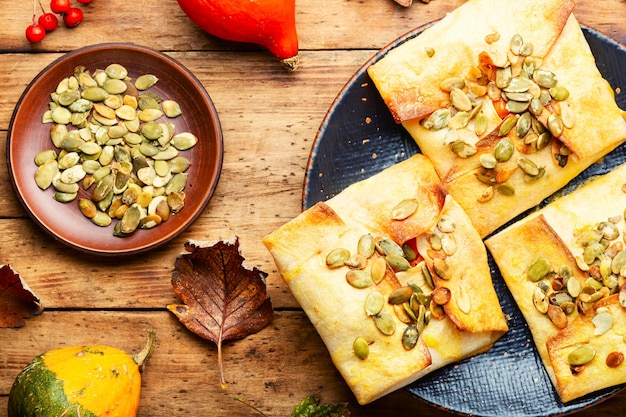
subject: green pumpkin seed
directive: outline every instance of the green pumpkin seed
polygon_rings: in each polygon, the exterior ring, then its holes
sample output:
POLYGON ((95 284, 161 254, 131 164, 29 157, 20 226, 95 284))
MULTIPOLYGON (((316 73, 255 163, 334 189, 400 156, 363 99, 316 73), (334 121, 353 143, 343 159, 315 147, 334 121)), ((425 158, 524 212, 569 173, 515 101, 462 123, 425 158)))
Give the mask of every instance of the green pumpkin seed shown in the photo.
POLYGON ((428 117, 421 120, 420 124, 427 129, 432 130, 439 130, 445 127, 448 123, 451 117, 451 113, 449 109, 443 108, 435 111, 428 117))
POLYGON ((481 136, 486 132, 488 125, 487 117, 481 112, 482 113, 477 114, 475 118, 474 119, 474 131, 476 135, 481 136))
POLYGON ((346 273, 346 279, 349 284, 355 288, 360 289, 366 288, 372 285, 373 281, 369 273, 363 270, 351 270, 346 273))
POLYGON ((379 240, 377 245, 381 253, 385 255, 394 254, 403 257, 404 253, 402 247, 389 238, 384 237, 379 240))
POLYGON ((100 102, 104 100, 109 97, 109 93, 101 87, 90 87, 83 90, 81 94, 81 97, 92 102, 100 102))
POLYGON ((124 81, 117 79, 109 79, 102 85, 102 89, 110 95, 115 95, 124 93, 128 89, 127 85, 124 81))
POLYGON ((381 312, 385 304, 385 299, 383 294, 379 290, 375 290, 370 292, 366 298, 365 303, 365 311, 368 316, 375 316, 381 312))
POLYGON ((402 255, 390 254, 385 257, 386 262, 395 270, 398 271, 407 271, 410 267, 410 262, 402 255))
POLYGON ((391 315, 385 311, 381 311, 381 312, 373 317, 374 322, 379 331, 385 335, 389 336, 394 334, 396 329, 396 325, 395 321, 391 315))
POLYGON ((506 108, 510 113, 519 114, 526 112, 528 109, 530 104, 530 100, 526 101, 515 101, 517 100, 510 99, 506 104, 506 108))
POLYGON ((516 133, 519 138, 525 137, 531 129, 532 125, 532 117, 530 112, 524 112, 520 117, 516 125, 516 133))
POLYGON ((193 134, 189 132, 185 132, 174 135, 171 140, 172 145, 177 149, 181 151, 187 150, 195 146, 199 139, 193 134))
POLYGON ((353 343, 353 350, 355 354, 359 359, 363 360, 367 359, 367 358, 369 354, 369 345, 366 340, 362 337, 356 337, 353 343))
POLYGON ((517 162, 518 166, 528 175, 534 177, 540 174, 540 169, 533 161, 526 157, 518 157, 517 162))
POLYGON ((326 265, 330 268, 335 269, 333 268, 338 268, 344 266, 346 262, 350 257, 350 251, 344 248, 335 248, 328 253, 326 257, 326 265))
POLYGON ((579 366, 584 365, 590 362, 594 359, 596 353, 595 349, 591 346, 587 345, 582 345, 569 353, 567 359, 569 364, 573 366, 579 366))
POLYGON ((569 96, 569 91, 564 87, 559 85, 555 85, 555 86, 550 88, 549 91, 550 95, 554 100, 561 101, 566 100, 569 96))
POLYGON ((128 72, 126 68, 120 64, 114 63, 107 66, 104 71, 105 73, 109 78, 121 80, 127 77, 128 76, 128 72))
POLYGON ((53 199, 59 202, 63 203, 67 203, 72 201, 77 197, 77 193, 67 193, 56 191, 55 191, 53 195, 53 199))
POLYGON ((467 158, 476 154, 477 150, 475 146, 467 143, 461 140, 457 140, 450 144, 450 148, 453 153, 458 156, 462 158, 467 158))
POLYGON ((535 282, 539 281, 545 277, 549 272, 551 267, 550 263, 548 259, 544 257, 539 257, 533 261, 530 265, 527 272, 527 276, 531 281, 535 282))
POLYGON ((498 136, 506 136, 513 128, 516 125, 519 115, 510 115, 505 118, 501 124, 498 132, 498 136))
POLYGON ((172 118, 174 118, 179 116, 183 113, 182 112, 180 105, 176 102, 172 100, 164 100, 161 104, 163 111, 167 117, 172 118))
POLYGON ((366 257, 358 253, 353 255, 346 261, 345 260, 345 265, 349 267, 349 268, 358 269, 363 269, 366 267, 367 263, 367 259, 366 257))
POLYGON ((536 69, 533 74, 533 80, 540 86, 544 88, 552 88, 557 84, 556 75, 550 71, 542 69, 536 69))
POLYGON ((417 255, 418 255, 411 245, 408 242, 404 244, 403 243, 402 248, 404 253, 404 257, 410 262, 415 261, 413 260, 417 259, 417 255))
POLYGON ((418 205, 418 200, 410 198, 412 199, 407 199, 403 200, 399 203, 392 209, 391 216, 392 220, 403 220, 407 218, 417 211, 418 205))
POLYGON ((358 253, 367 258, 370 258, 373 254, 375 250, 375 241, 373 236, 369 233, 362 235, 359 239, 357 246, 357 253, 358 253))
POLYGON ((37 166, 41 166, 42 165, 49 160, 56 160, 57 156, 57 154, 55 150, 45 150, 40 152, 35 156, 34 161, 37 166))
POLYGON ((140 76, 136 79, 136 80, 134 84, 137 89, 141 91, 147 90, 148 89, 155 85, 158 81, 158 79, 155 75, 151 74, 145 74, 140 76))
POLYGON ((501 139, 496 145, 494 149, 494 156, 497 161, 501 162, 505 162, 509 160, 513 156, 514 150, 514 146, 510 140, 506 139, 501 139))
POLYGON ((389 294, 388 299, 389 304, 396 305, 402 304, 408 302, 413 294, 413 289, 409 286, 403 286, 395 289, 389 294))
POLYGON ((487 169, 493 169, 497 165, 497 161, 494 155, 485 153, 480 155, 479 160, 482 166, 487 169))
POLYGON ((546 293, 538 286, 533 290, 533 303, 535 307, 540 313, 545 314, 547 313, 549 305, 549 299, 546 293))
POLYGON ((564 128, 563 122, 559 116, 553 113, 548 116, 547 125, 548 128, 553 137, 560 137, 563 132, 564 128))
POLYGON ((472 104, 470 99, 466 93, 462 90, 458 88, 453 87, 450 92, 450 98, 453 106, 459 111, 468 111, 472 110, 472 104))
POLYGON ((527 92, 530 88, 532 82, 528 78, 520 77, 513 77, 508 84, 503 90, 508 93, 523 93, 527 92))
POLYGON ((419 339, 419 333, 418 328, 414 325, 406 327, 403 333, 402 338, 402 344, 405 349, 409 350, 413 349, 416 345, 419 339))

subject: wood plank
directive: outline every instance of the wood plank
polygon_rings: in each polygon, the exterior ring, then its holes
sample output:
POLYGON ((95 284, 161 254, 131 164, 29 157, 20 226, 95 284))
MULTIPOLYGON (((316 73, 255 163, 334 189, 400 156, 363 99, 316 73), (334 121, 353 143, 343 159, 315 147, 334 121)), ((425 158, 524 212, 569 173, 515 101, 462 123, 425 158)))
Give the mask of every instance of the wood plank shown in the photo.
MULTIPOLYGON (((359 406, 333 365, 321 340, 302 312, 277 311, 274 322, 258 333, 242 340, 225 343, 223 352, 225 377, 228 385, 225 390, 219 387, 215 345, 190 333, 168 311, 140 312, 91 311, 49 311, 31 320, 21 329, 0 329, 0 337, 3 341, 0 351, 0 417, 6 417, 6 398, 15 377, 33 357, 50 349, 73 345, 103 344, 120 348, 131 354, 139 351, 144 343, 147 329, 154 328, 157 332, 157 345, 143 375, 139 417, 168 417, 176 415, 189 415, 194 416, 210 414, 216 417, 239 415, 255 415, 249 408, 232 397, 241 397, 270 416, 288 416, 292 407, 308 395, 319 395, 324 403, 348 402, 353 416, 370 416, 391 417, 420 415, 425 417, 449 415, 400 390, 367 406, 359 406)), ((577 415, 581 417, 594 417, 603 411, 605 417, 622 415, 626 410, 626 392, 577 415)))

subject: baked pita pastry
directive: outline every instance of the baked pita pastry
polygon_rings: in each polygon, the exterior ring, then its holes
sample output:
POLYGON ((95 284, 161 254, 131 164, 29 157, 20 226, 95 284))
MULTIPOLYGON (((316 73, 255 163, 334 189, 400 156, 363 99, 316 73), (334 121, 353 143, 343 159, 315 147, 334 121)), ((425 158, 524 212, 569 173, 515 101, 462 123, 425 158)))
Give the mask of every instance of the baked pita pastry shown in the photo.
POLYGON ((626 208, 626 164, 605 175, 599 177, 489 238, 485 241, 508 287, 527 322, 542 361, 562 401, 567 402, 601 389, 626 383, 626 364, 622 364, 626 348, 626 288, 624 284, 626 269, 624 206, 626 208))
POLYGON ((318 203, 265 237, 263 242, 273 257, 280 273, 326 345, 333 361, 360 404, 366 404, 441 367, 487 350, 508 328, 492 284, 485 247, 464 211, 444 190, 430 161, 422 155, 418 154, 346 189, 328 201, 318 203))
POLYGON ((405 127, 425 155, 432 160, 445 188, 467 212, 481 236, 485 237, 512 218, 535 205, 562 187, 587 167, 626 140, 626 122, 615 102, 613 90, 597 69, 594 58, 573 13, 574 3, 569 0, 470 0, 416 37, 391 50, 381 59, 368 68, 369 74, 395 119, 405 127))

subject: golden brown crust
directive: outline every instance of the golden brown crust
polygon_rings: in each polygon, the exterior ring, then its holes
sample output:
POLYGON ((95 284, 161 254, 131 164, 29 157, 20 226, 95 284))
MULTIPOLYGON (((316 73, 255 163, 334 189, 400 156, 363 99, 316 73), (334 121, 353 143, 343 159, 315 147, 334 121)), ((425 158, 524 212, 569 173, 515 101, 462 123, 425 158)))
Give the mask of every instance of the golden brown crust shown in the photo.
POLYGON ((571 1, 561 0, 521 2, 517 1, 471 0, 416 37, 395 48, 367 70, 396 120, 400 121, 417 143, 422 153, 432 160, 444 187, 467 212, 481 236, 485 237, 514 217, 539 203, 626 139, 626 125, 621 111, 615 103, 613 91, 596 67, 594 58, 572 11, 575 4, 571 1), (518 33, 525 42, 533 45, 532 59, 543 69, 554 73, 559 85, 568 89, 569 97, 563 101, 552 100, 536 118, 546 126, 550 114, 558 115, 565 122, 563 132, 545 149, 539 150, 525 142, 528 137, 519 138, 515 128, 502 137, 498 132, 505 116, 501 110, 497 112, 489 96, 482 96, 482 111, 487 121, 487 129, 478 136, 474 134, 472 121, 467 129, 456 129, 462 141, 476 145, 476 155, 461 158, 451 150, 450 144, 455 140, 448 126, 441 129, 426 128, 421 122, 435 110, 451 107, 449 95, 440 87, 443 81, 451 77, 472 78, 468 74, 477 70, 480 61, 485 74, 505 65, 511 38, 518 33), (484 176, 479 159, 483 154, 493 154, 497 143, 505 137, 514 144, 515 152, 510 160, 488 171, 495 178, 488 184, 477 179, 484 176), (517 161, 521 156, 527 158, 544 170, 541 178, 528 180, 526 173, 518 168, 517 161), (566 148, 569 155, 565 162, 554 157, 566 148), (428 47, 436 51, 431 58, 425 54, 428 47))
POLYGON ((448 78, 468 73, 472 65, 476 67, 479 52, 486 51, 496 64, 503 63, 513 33, 520 33, 533 44, 536 56, 545 56, 558 37, 575 3, 569 0, 532 1, 498 0, 470 0, 452 12, 414 39, 389 52, 386 57, 368 68, 368 72, 396 121, 401 122, 425 116, 449 103, 449 98, 438 86, 448 78), (490 34, 497 34, 497 41, 489 43, 488 39, 490 34), (435 52, 432 56, 427 55, 429 47, 435 52))
MULTIPOLYGON (((576 299, 576 310, 568 315, 565 327, 561 330, 543 313, 539 312, 533 302, 533 294, 538 284, 529 279, 527 273, 530 263, 542 256, 547 258, 555 271, 562 265, 568 265, 576 279, 582 288, 589 285, 588 280, 605 283, 598 274, 609 272, 601 272, 599 261, 590 266, 584 266, 584 241, 588 241, 599 223, 610 219, 623 232, 625 226, 622 209, 626 204, 626 194, 623 190, 626 176, 626 164, 616 168, 610 173, 594 179, 572 193, 560 198, 524 219, 489 238, 485 242, 500 270, 501 274, 526 320, 541 358, 562 401, 567 402, 597 390, 626 382, 626 374, 622 365, 613 369, 606 364, 607 356, 613 352, 626 353, 624 342, 626 333, 626 309, 619 305, 617 294, 603 298, 593 304, 579 303, 582 299, 576 299), (592 346, 597 356, 588 364, 572 367, 568 361, 568 355, 576 348, 583 345, 592 346), (613 322, 605 334, 597 334, 592 319, 603 309, 610 311, 613 322), (598 196, 612 204, 598 203, 598 196), (579 264, 585 267, 589 272, 580 269, 579 264)), ((623 234, 607 242, 617 250, 623 247, 623 234)), ((616 276, 619 286, 624 285, 624 278, 616 276)), ((605 295, 609 293, 608 287, 598 291, 605 295)))
MULTIPOLYGON (((317 204, 262 239, 274 259, 280 273, 325 343, 334 363, 361 404, 368 403, 439 368, 486 350, 508 329, 492 284, 484 247, 466 215, 444 191, 431 163, 425 156, 418 154, 350 187, 326 202, 317 204), (463 265, 454 267, 467 272, 450 287, 457 297, 461 286, 472 300, 470 312, 462 314, 450 305, 449 316, 431 320, 420 335, 417 345, 412 349, 404 349, 400 339, 406 328, 414 322, 401 305, 384 304, 383 310, 393 318, 397 330, 390 336, 383 335, 365 311, 365 300, 372 291, 377 290, 387 298, 394 289, 411 284, 421 286, 427 294, 430 288, 418 266, 403 272, 395 271, 387 264, 384 278, 379 283, 363 289, 355 288, 346 282, 347 266, 331 269, 326 266, 326 256, 334 248, 346 248, 355 254, 358 239, 365 234, 392 239, 400 245, 420 234, 431 233, 442 213, 451 216, 458 225, 455 234, 461 247, 453 260, 463 265), (393 219, 391 214, 396 204, 408 199, 419 201, 417 210, 404 219, 393 219), (352 345, 355 337, 363 337, 369 344, 369 355, 364 361, 355 355, 352 345)), ((375 252, 367 262, 365 271, 370 271, 374 260, 382 256, 375 252)))

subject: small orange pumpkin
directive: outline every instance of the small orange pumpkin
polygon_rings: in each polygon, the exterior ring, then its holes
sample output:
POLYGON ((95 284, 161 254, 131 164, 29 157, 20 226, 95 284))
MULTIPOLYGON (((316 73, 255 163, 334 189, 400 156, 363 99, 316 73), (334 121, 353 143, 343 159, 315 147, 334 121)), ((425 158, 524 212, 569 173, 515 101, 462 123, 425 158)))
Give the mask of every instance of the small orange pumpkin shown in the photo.
POLYGON ((295 0, 178 0, 179 5, 185 14, 198 26, 209 34, 226 40, 256 44, 264 46, 284 64, 289 70, 295 70, 298 65, 298 39, 295 20, 295 0))
POLYGON ((17 377, 9 393, 8 417, 132 417, 136 416, 140 398, 141 382, 140 368, 151 353, 155 340, 154 331, 150 331, 147 345, 139 355, 131 356, 121 350, 108 346, 73 346, 50 350, 34 358, 17 377))

